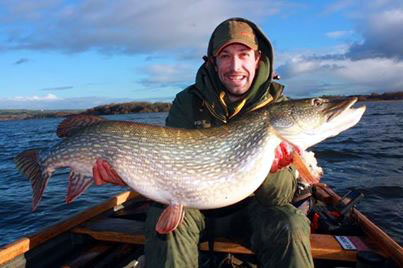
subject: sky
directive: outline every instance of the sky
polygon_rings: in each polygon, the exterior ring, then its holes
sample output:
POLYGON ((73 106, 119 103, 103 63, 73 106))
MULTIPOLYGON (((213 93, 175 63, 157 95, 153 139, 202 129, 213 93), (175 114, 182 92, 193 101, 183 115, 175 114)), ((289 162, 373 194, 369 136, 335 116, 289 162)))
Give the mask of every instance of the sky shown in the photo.
POLYGON ((206 55, 209 38, 216 26, 224 20, 233 17, 243 17, 256 23, 265 33, 274 45, 274 68, 281 78, 280 82, 286 86, 286 95, 293 98, 311 97, 326 95, 348 95, 403 91, 403 1, 375 0, 371 1, 349 0, 330 1, 320 0, 299 1, 277 0, 153 0, 142 1, 131 0, 0 0, 0 109, 85 109, 104 104, 130 101, 171 102, 178 92, 194 83, 196 72, 203 62, 202 57, 206 55))

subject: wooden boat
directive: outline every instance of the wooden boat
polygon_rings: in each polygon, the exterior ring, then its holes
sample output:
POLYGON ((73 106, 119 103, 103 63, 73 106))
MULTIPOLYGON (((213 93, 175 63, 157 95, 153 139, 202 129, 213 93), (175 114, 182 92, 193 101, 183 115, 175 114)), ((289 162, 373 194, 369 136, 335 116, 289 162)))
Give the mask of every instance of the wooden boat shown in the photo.
MULTIPOLYGON (((133 192, 124 192, 105 202, 87 210, 31 236, 22 238, 0 249, 0 267, 140 267, 138 260, 142 258, 144 240, 143 229, 146 210, 151 201, 144 198, 133 192)), ((359 211, 353 208, 349 217, 360 229, 359 235, 347 236, 313 232, 311 236, 312 253, 316 267, 356 267, 357 261, 366 262, 365 253, 374 254, 390 267, 403 267, 403 248, 359 211), (345 249, 337 239, 341 238, 345 238, 354 244, 359 241, 357 250, 345 249)), ((245 258, 254 259, 254 253, 249 249, 235 242, 218 237, 214 239, 213 249, 209 250, 208 241, 199 243, 200 252, 208 257, 212 254, 221 255, 222 258, 241 260, 245 258)), ((316 186, 314 193, 316 200, 326 205, 335 205, 341 198, 329 188, 324 186, 316 186)))

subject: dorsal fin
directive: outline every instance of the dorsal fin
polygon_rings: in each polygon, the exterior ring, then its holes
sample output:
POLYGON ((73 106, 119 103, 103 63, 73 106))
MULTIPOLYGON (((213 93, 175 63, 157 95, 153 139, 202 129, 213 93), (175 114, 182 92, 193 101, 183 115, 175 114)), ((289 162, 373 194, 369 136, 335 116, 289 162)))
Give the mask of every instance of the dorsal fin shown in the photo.
POLYGON ((80 129, 88 126, 93 125, 101 121, 104 121, 105 119, 101 117, 92 115, 72 115, 63 120, 58 126, 57 131, 57 136, 61 138, 69 137, 73 135, 76 131, 80 129))

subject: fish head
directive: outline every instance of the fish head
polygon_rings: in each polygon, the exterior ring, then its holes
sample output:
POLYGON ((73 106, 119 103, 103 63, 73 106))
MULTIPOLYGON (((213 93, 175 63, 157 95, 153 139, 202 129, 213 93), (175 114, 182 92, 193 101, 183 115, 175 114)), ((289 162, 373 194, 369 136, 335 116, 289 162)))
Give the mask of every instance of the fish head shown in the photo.
POLYGON ((355 97, 344 99, 333 99, 317 98, 294 100, 279 103, 270 110, 270 122, 276 133, 280 138, 298 147, 303 150, 322 141, 327 138, 338 135, 339 133, 352 127, 359 122, 366 108, 364 105, 358 108, 351 107, 358 99, 355 97))

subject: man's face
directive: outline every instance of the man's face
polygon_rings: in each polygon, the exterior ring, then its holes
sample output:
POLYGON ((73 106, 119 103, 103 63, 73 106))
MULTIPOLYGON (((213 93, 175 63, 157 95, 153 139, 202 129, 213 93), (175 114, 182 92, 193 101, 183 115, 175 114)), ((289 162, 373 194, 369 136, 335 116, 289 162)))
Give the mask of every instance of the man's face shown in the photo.
POLYGON ((247 92, 252 84, 256 71, 260 57, 260 55, 256 55, 254 50, 242 44, 235 43, 227 46, 220 51, 216 58, 216 68, 219 78, 229 92, 230 100, 235 100, 239 98, 239 96, 247 92))

